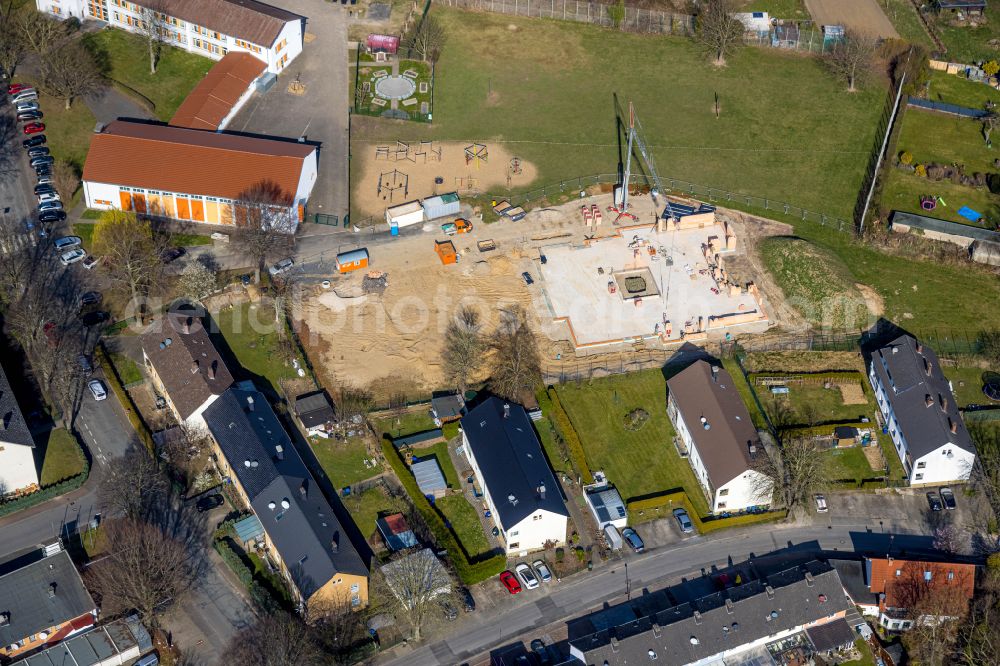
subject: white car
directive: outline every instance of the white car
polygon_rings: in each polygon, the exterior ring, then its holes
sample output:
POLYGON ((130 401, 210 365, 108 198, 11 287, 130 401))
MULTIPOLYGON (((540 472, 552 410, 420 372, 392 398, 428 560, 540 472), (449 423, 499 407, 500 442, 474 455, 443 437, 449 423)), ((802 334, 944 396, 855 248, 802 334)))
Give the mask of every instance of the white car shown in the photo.
POLYGON ((551 572, 545 563, 541 560, 537 560, 532 563, 532 566, 543 584, 551 581, 552 577, 551 572))
POLYGON ((39 204, 50 202, 61 202, 61 197, 55 192, 46 192, 40 194, 37 196, 39 204))
POLYGON ((515 571, 518 577, 526 589, 535 589, 539 587, 539 581, 530 566, 524 563, 516 565, 515 571))
POLYGON ((107 397, 107 392, 105 387, 101 380, 95 379, 88 382, 88 387, 96 401, 104 401, 107 397))
POLYGON ((86 252, 80 248, 76 248, 60 255, 60 261, 65 267, 83 260, 86 256, 86 252))
POLYGON ((66 251, 73 248, 79 247, 81 243, 81 238, 76 236, 65 236, 54 241, 54 246, 57 251, 66 251))
POLYGON ((294 262, 292 258, 286 258, 276 263, 268 269, 269 273, 274 276, 287 272, 294 266, 294 262))
POLYGON ((828 507, 827 502, 823 494, 816 494, 814 498, 816 505, 816 509, 818 513, 824 513, 828 511, 828 507))
POLYGON ((16 103, 15 107, 17 113, 40 110, 37 101, 31 100, 27 100, 25 101, 21 101, 16 103))

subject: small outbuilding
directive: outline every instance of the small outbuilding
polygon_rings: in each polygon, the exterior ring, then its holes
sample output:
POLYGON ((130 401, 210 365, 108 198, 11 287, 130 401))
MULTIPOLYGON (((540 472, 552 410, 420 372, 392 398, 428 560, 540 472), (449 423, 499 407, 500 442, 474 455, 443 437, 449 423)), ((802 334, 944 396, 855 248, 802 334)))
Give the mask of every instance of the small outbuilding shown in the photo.
POLYGON ((619 491, 605 482, 586 488, 586 497, 588 505, 597 522, 600 530, 609 524, 619 529, 627 527, 627 517, 626 508, 619 491))
POLYGON ((380 53, 396 54, 398 50, 400 38, 394 35, 374 34, 369 34, 366 39, 365 45, 370 53, 380 53))
POLYGON ((422 444, 443 438, 443 433, 441 429, 433 429, 431 430, 423 431, 404 436, 393 439, 393 446, 397 449, 401 449, 408 446, 418 446, 422 444))
POLYGON ((796 48, 800 40, 800 30, 797 24, 787 24, 775 26, 772 35, 772 46, 779 48, 796 48))
POLYGON ((817 652, 828 655, 850 647, 855 639, 855 634, 845 619, 841 618, 824 624, 807 628, 806 633, 817 652))
POLYGON ((443 194, 424 199, 421 203, 426 221, 446 217, 454 217, 460 214, 461 208, 459 195, 455 192, 443 194))
POLYGON ((758 34, 762 34, 766 38, 771 26, 771 19, 768 12, 740 12, 733 14, 733 17, 742 23, 745 27, 747 32, 758 34))
POLYGON ((390 515, 378 518, 376 522, 377 528, 387 547, 391 551, 399 551, 418 546, 418 541, 401 512, 390 515))
POLYGON ((954 13, 961 12, 969 16, 983 16, 987 7, 987 0, 934 0, 933 6, 938 12, 947 11, 954 13))
POLYGON ((432 396, 431 411, 436 425, 440 426, 445 423, 459 420, 465 414, 465 402, 461 395, 457 393, 443 393, 432 396))
POLYGON ((396 206, 390 207, 385 210, 385 217, 387 224, 401 228, 416 224, 422 224, 425 220, 424 209, 420 201, 411 201, 396 206))
POLYGON ((421 493, 425 496, 433 497, 437 498, 445 495, 447 488, 447 483, 435 457, 429 457, 428 459, 415 462, 411 465, 411 469, 421 493))
POLYGON ((329 437, 336 423, 336 413, 334 407, 324 390, 319 390, 295 397, 294 409, 297 417, 309 436, 329 437))
POLYGON ((837 426, 834 431, 834 438, 838 447, 849 447, 853 446, 858 442, 859 432, 857 428, 849 426, 837 426))
POLYGON ((340 273, 345 273, 365 268, 369 265, 369 255, 367 249, 362 248, 355 250, 341 253, 336 256, 336 264, 337 268, 340 273))

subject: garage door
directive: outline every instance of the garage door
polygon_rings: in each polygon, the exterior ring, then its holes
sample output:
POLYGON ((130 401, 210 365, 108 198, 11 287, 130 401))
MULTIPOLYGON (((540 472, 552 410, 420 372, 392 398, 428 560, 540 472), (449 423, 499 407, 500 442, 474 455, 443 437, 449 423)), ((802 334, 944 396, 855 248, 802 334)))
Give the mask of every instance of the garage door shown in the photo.
POLYGON ((204 213, 204 201, 197 199, 191 199, 191 219, 200 222, 204 222, 205 218, 204 213))
POLYGON ((180 196, 176 197, 177 215, 179 219, 189 220, 191 219, 189 199, 180 196))

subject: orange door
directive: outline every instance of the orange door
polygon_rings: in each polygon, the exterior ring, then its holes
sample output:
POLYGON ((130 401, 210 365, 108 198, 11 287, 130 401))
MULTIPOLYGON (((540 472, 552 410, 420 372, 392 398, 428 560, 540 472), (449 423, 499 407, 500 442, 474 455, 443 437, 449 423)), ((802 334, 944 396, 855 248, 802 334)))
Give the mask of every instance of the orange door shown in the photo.
POLYGON ((191 219, 189 201, 189 199, 182 197, 176 197, 177 218, 187 220, 191 219))
POLYGON ((220 218, 219 220, 220 224, 233 224, 233 207, 228 204, 220 204, 220 218))
POLYGON ((198 199, 191 199, 191 219, 196 221, 205 222, 203 201, 198 199))
POLYGON ((120 191, 120 198, 121 210, 126 211, 132 210, 132 198, 130 193, 126 192, 120 191))
POLYGON ((142 214, 146 213, 146 205, 145 196, 141 194, 133 194, 132 199, 133 203, 133 207, 136 212, 142 214))

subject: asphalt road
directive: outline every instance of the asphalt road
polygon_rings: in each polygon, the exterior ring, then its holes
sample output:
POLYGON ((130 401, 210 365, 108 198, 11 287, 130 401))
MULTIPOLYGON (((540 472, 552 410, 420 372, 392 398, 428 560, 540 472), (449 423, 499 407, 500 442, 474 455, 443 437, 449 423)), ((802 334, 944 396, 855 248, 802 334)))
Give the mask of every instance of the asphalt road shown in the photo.
MULTIPOLYGON (((878 524, 853 524, 848 520, 832 520, 827 525, 754 527, 717 537, 694 537, 672 546, 652 550, 628 560, 628 573, 632 595, 641 594, 643 589, 657 590, 686 578, 694 578, 716 569, 778 551, 814 552, 855 552, 885 554, 890 547, 895 555, 931 550, 932 537, 921 534, 881 534, 878 524)), ((451 629, 453 636, 412 650, 403 647, 386 654, 379 662, 404 666, 431 666, 463 663, 492 649, 540 636, 546 626, 578 617, 609 603, 613 604, 626 598, 626 568, 617 563, 604 566, 589 574, 581 574, 540 591, 524 591, 497 609, 482 609, 451 629)))

